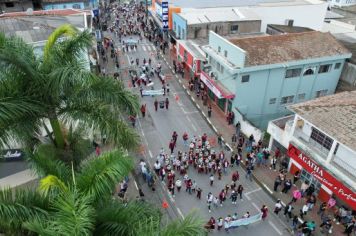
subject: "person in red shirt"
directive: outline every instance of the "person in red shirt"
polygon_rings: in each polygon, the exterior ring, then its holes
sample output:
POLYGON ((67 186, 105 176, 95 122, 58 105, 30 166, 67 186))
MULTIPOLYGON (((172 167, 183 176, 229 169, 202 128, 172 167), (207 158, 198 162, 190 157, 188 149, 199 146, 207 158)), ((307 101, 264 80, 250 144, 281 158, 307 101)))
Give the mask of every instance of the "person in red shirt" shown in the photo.
POLYGON ((262 220, 265 220, 268 214, 268 209, 266 205, 263 205, 261 209, 262 215, 262 220))
POLYGON ((146 109, 146 104, 142 104, 141 108, 140 109, 141 112, 142 114, 143 119, 145 117, 146 109))
POLYGON ((187 146, 188 146, 188 138, 189 138, 187 133, 185 132, 184 131, 183 137, 182 135, 184 145, 187 146))
POLYGON ((239 175, 238 171, 235 171, 232 175, 232 181, 235 182, 239 180, 239 175))
POLYGON ((173 139, 172 138, 169 144, 169 149, 171 150, 171 154, 173 154, 175 146, 175 143, 173 139))

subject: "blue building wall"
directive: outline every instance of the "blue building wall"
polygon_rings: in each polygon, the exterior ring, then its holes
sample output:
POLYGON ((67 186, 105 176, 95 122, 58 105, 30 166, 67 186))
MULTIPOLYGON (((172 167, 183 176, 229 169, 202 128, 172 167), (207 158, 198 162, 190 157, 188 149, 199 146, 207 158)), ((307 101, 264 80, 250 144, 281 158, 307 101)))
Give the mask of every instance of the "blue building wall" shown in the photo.
POLYGON ((82 2, 69 2, 67 3, 61 3, 47 4, 43 7, 45 11, 46 10, 63 9, 84 9, 85 7, 84 3, 82 2))
POLYGON ((173 24, 172 26, 176 36, 183 40, 186 40, 187 32, 187 21, 182 17, 178 14, 177 13, 173 13, 172 18, 173 24), (182 32, 184 32, 184 35, 182 35, 182 32), (183 36, 185 37, 182 37, 183 36))
MULTIPOLYGON (((218 75, 218 80, 227 88, 236 95, 232 102, 233 111, 237 110, 248 120, 257 127, 263 130, 267 127, 268 121, 291 113, 285 106, 313 99, 317 97, 317 92, 324 90, 327 92, 321 95, 329 95, 334 93, 341 74, 345 59, 352 55, 346 55, 289 62, 282 64, 264 65, 260 66, 240 68, 229 70, 224 69, 223 73, 220 73, 214 63, 212 64, 213 72, 218 75), (301 75, 291 78, 285 78, 286 70, 294 68, 301 68, 301 75), (326 73, 318 73, 319 67, 327 64, 332 64, 331 69, 326 73), (288 96, 294 96, 292 102, 285 104, 281 103, 282 99, 288 96), (315 73, 311 75, 302 75, 309 68, 315 69, 315 73), (243 83, 241 79, 245 75, 249 75, 249 81, 243 83), (334 68, 336 63, 341 63, 338 69, 334 68)), ((211 41, 209 38, 209 46, 215 50, 220 46, 222 51, 228 49, 228 57, 229 61, 245 60, 243 50, 235 49, 230 48, 239 48, 224 40, 219 36, 217 38, 214 32, 211 41)), ((228 66, 222 59, 222 55, 218 55, 213 51, 205 50, 208 56, 219 62, 223 67, 227 68, 228 66)))

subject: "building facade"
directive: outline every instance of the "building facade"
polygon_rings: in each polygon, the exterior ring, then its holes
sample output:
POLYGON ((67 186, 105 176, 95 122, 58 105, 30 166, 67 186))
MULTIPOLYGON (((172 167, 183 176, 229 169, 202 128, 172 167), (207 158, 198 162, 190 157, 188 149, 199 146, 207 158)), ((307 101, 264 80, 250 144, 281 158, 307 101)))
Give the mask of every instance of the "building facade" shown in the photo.
POLYGON ((0 0, 0 15, 4 13, 13 12, 25 11, 28 9, 32 9, 34 8, 33 1, 25 0, 0 0))
POLYGON ((342 7, 356 5, 356 0, 328 0, 327 2, 331 5, 329 6, 336 7, 334 6, 338 7, 342 7))
POLYGON ((337 199, 338 204, 348 206, 351 210, 356 210, 356 121, 356 91, 340 93, 293 105, 289 108, 294 114, 290 116, 270 121, 268 127, 268 132, 271 136, 270 143, 270 149, 275 146, 284 148, 289 159, 289 164, 288 169, 290 173, 300 172, 302 181, 307 181, 314 186, 318 197, 323 201, 327 201, 332 196, 337 199))
POLYGON ((225 112, 234 112, 236 117, 243 117, 261 130, 265 130, 269 120, 286 115, 291 113, 285 106, 334 93, 346 58, 351 58, 351 53, 339 43, 335 39, 331 34, 314 31, 301 33, 233 39, 228 40, 211 31, 209 37, 209 44, 201 48, 206 53, 208 65, 204 68, 206 75, 212 80, 226 88, 235 95, 233 99, 218 98, 218 105, 225 112))

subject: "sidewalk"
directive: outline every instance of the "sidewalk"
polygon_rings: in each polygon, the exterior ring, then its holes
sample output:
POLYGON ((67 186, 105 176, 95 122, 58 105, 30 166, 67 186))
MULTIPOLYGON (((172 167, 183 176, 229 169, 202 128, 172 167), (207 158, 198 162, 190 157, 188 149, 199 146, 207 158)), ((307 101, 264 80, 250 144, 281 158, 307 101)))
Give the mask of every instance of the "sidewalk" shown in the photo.
MULTIPOLYGON (((201 113, 217 134, 221 133, 225 143, 230 150, 236 150, 231 142, 231 138, 235 131, 235 126, 227 124, 226 117, 224 113, 215 103, 208 101, 211 105, 212 109, 212 114, 210 118, 207 117, 207 106, 204 105, 202 99, 197 97, 194 92, 191 92, 188 85, 190 77, 189 73, 185 72, 184 80, 180 74, 175 77, 183 87, 201 113)), ((255 180, 274 200, 280 199, 284 204, 289 203, 292 198, 292 193, 297 187, 300 188, 300 186, 293 186, 287 195, 279 192, 282 188, 281 185, 278 192, 273 192, 274 181, 279 172, 271 170, 269 167, 255 167, 253 174, 255 180)), ((316 225, 316 230, 313 235, 321 235, 320 228, 321 221, 320 217, 317 213, 320 203, 318 200, 313 209, 304 216, 304 220, 309 221, 315 221, 316 225)), ((293 204, 293 213, 298 215, 306 200, 302 199, 293 204)), ((333 231, 332 235, 344 235, 343 232, 344 228, 341 224, 337 225, 333 222, 333 231)), ((171 65, 173 60, 176 60, 175 53, 168 50, 164 57, 171 65)), ((326 215, 333 217, 333 212, 329 209, 326 215)), ((287 179, 293 179, 293 176, 289 173, 287 173, 287 179)), ((246 153, 243 153, 243 160, 245 159, 246 153)), ((272 209, 270 209, 270 214, 274 214, 272 209)), ((283 213, 279 216, 284 218, 283 213)), ((300 180, 298 184, 302 184, 300 180)), ((301 218, 299 222, 303 222, 301 218)))

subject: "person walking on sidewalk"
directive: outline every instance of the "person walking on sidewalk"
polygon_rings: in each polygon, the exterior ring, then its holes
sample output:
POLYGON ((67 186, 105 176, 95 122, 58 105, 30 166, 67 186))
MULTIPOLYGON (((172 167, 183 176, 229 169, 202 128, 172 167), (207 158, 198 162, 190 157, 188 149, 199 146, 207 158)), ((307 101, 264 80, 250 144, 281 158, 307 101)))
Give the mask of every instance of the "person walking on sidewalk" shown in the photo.
POLYGON ((201 199, 202 190, 199 186, 196 190, 197 194, 198 195, 196 195, 199 200, 201 199))
POLYGON ((212 108, 210 104, 208 106, 208 117, 211 118, 212 110, 212 108))
POLYGON ((284 211, 284 216, 287 217, 287 223, 292 217, 292 210, 295 208, 290 204, 289 204, 285 206, 284 211))
POLYGON ((273 191, 277 192, 278 191, 278 187, 281 183, 282 182, 280 176, 277 176, 274 182, 274 184, 273 191))
POLYGON ((171 150, 171 154, 173 154, 175 146, 175 143, 173 139, 172 138, 169 144, 169 149, 171 150))
POLYGON ((222 208, 223 204, 223 203, 226 199, 226 195, 224 189, 220 192, 219 197, 220 205, 222 208))
POLYGON ((307 204, 304 204, 301 210, 300 211, 300 215, 301 219, 304 219, 304 217, 307 213, 309 209, 307 204))
POLYGON ((165 106, 168 111, 169 104, 169 100, 168 97, 166 97, 165 102, 165 106))
POLYGON ((246 179, 249 179, 252 183, 252 169, 251 165, 248 165, 246 169, 246 177, 245 175, 246 179))
POLYGON ((237 197, 238 196, 237 191, 236 193, 233 189, 230 197, 232 201, 232 204, 235 205, 236 205, 237 197))
POLYGON ((182 185, 182 181, 179 179, 177 179, 175 184, 177 188, 177 192, 180 192, 182 185))
POLYGON ((213 197, 214 197, 212 193, 210 191, 207 196, 207 204, 209 212, 210 214, 211 210, 211 205, 213 201, 213 197))

